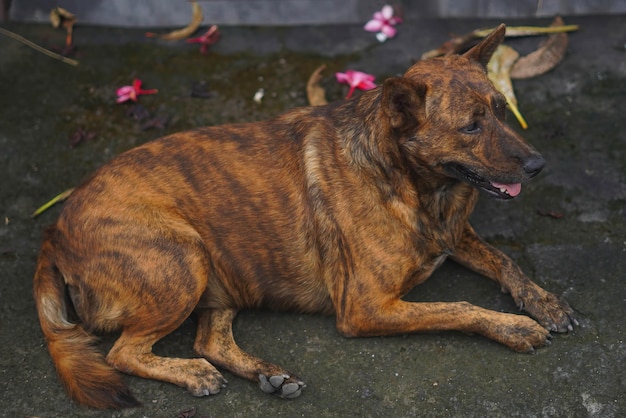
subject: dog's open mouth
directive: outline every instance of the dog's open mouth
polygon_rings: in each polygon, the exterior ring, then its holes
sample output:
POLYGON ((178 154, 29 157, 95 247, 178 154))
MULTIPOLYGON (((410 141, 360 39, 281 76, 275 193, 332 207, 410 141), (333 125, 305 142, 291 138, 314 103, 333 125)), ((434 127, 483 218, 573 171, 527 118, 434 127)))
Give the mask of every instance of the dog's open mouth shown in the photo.
POLYGON ((492 196, 501 199, 511 199, 519 195, 521 191, 521 183, 506 184, 487 180, 469 169, 461 165, 453 163, 446 164, 446 169, 456 178, 473 185, 480 189, 484 190, 492 196))

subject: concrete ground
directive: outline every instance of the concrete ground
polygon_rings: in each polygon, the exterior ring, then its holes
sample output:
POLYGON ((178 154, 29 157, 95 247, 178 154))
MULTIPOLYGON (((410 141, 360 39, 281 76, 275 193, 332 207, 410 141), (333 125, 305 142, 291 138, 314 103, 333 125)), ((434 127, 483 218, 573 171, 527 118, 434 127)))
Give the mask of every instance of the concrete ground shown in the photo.
MULTIPOLYGON (((77 184, 91 172, 122 151, 169 132, 234 121, 257 120, 306 103, 305 84, 309 74, 321 63, 329 65, 324 83, 330 99, 340 99, 347 90, 333 81, 332 74, 350 67, 375 74, 378 80, 401 72, 424 52, 441 44, 450 32, 461 34, 478 27, 495 26, 496 21, 458 20, 408 20, 400 26, 398 37, 381 45, 359 25, 282 28, 227 27, 209 55, 200 55, 197 46, 145 39, 141 30, 78 27, 75 32, 77 68, 58 62, 0 35, 0 299, 0 415, 15 417, 174 417, 193 407, 197 417, 311 416, 614 417, 626 416, 626 347, 625 340, 626 271, 626 16, 565 18, 566 22, 580 24, 581 30, 571 35, 567 56, 555 70, 538 78, 514 82, 520 107, 530 126, 523 134, 542 152, 549 163, 543 173, 526 186, 518 199, 504 203, 483 198, 473 217, 475 227, 486 239, 510 254, 537 283, 567 299, 576 311, 581 325, 568 335, 555 335, 552 345, 531 355, 517 354, 482 337, 451 333, 356 339, 342 338, 330 317, 243 311, 235 322, 235 335, 242 348, 297 372, 309 384, 299 399, 287 401, 263 394, 255 385, 228 374, 229 386, 216 396, 195 398, 173 385, 131 377, 126 380, 144 407, 125 411, 94 411, 71 403, 62 389, 45 348, 31 296, 31 282, 42 229, 57 218, 59 206, 32 220, 32 211, 58 193, 77 184), (159 94, 140 98, 151 117, 139 123, 127 114, 130 106, 115 104, 115 89, 136 77, 143 80, 146 88, 159 88, 159 94), (190 98, 191 85, 208 90, 209 98, 190 98), (252 100, 259 88, 266 92, 260 104, 252 100), (82 135, 85 139, 76 147, 69 146, 82 135)), ((413 290, 406 298, 417 301, 467 301, 496 310, 516 312, 514 304, 492 283, 450 262, 443 265, 427 283, 413 290)), ((154 348, 164 355, 192 356, 193 318, 154 348)), ((61 46, 64 35, 46 25, 4 24, 9 29, 47 47, 61 46)), ((507 41, 524 55, 536 47, 538 38, 507 41)), ((530 19, 507 24, 549 24, 549 20, 530 19)), ((112 343, 105 337, 102 348, 112 343)))

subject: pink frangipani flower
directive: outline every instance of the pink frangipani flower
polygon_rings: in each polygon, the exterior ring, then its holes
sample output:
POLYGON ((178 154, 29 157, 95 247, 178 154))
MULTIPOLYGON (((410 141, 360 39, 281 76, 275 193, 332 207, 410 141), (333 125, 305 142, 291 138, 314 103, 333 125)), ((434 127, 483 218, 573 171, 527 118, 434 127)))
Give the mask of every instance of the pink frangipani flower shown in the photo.
POLYGON ((356 88, 363 90, 369 90, 374 88, 377 86, 374 82, 375 76, 363 72, 352 70, 348 70, 344 73, 338 72, 337 71, 336 76, 337 81, 341 83, 345 83, 350 85, 350 89, 346 97, 346 99, 350 98, 356 88))
POLYGON ((365 24, 364 29, 370 32, 378 32, 377 39, 382 42, 389 38, 393 38, 396 34, 397 30, 394 26, 402 22, 401 18, 394 16, 394 11, 393 7, 389 5, 385 5, 381 11, 375 12, 372 19, 365 24))
POLYGON ((200 52, 205 55, 208 51, 208 47, 213 44, 217 42, 220 36, 220 33, 217 25, 212 25, 207 31, 206 33, 199 37, 194 38, 190 38, 185 41, 188 43, 200 43, 201 45, 200 52))
POLYGON ((137 102, 139 94, 140 95, 155 94, 159 91, 157 89, 143 90, 141 87, 142 81, 138 79, 134 79, 132 86, 124 86, 117 89, 117 103, 125 102, 131 100, 137 102))

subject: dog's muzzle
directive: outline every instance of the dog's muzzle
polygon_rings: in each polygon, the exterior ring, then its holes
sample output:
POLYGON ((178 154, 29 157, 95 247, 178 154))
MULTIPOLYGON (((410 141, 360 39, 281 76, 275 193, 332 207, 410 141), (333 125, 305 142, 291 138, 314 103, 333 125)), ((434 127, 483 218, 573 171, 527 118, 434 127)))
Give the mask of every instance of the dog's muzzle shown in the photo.
MULTIPOLYGON (((453 177, 470 184, 486 192, 493 197, 500 199, 511 199, 517 196, 521 193, 521 182, 501 182, 489 180, 479 175, 472 170, 458 163, 449 163, 445 165, 446 171, 453 177)), ((539 155, 535 155, 530 157, 523 162, 523 169, 529 179, 537 175, 542 170, 545 165, 545 160, 539 155)))

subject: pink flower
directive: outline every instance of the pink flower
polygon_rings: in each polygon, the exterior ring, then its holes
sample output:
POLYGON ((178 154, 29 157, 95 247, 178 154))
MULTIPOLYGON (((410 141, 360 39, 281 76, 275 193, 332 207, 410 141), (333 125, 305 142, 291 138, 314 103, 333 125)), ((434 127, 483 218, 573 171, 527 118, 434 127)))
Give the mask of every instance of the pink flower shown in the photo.
POLYGON ((394 12, 393 6, 385 5, 382 10, 374 13, 372 20, 368 21, 364 27, 365 30, 371 32, 379 32, 377 38, 382 42, 389 38, 393 38, 396 34, 397 30, 393 27, 397 24, 402 22, 401 18, 393 16, 394 12))
POLYGON ((373 82, 375 78, 374 76, 369 74, 358 71, 348 70, 344 73, 337 72, 336 77, 337 81, 341 83, 346 83, 350 85, 350 89, 346 97, 346 99, 350 98, 356 88, 363 90, 369 90, 375 88, 376 84, 373 82))
POLYGON ((194 38, 190 38, 185 41, 188 43, 200 43, 201 45, 200 52, 205 55, 208 51, 208 47, 213 44, 217 42, 220 36, 220 31, 219 33, 218 28, 216 25, 212 25, 205 34, 199 37, 194 38))
POLYGON ((154 94, 158 92, 158 89, 145 90, 141 89, 142 81, 138 79, 134 79, 132 86, 125 86, 118 88, 116 92, 118 97, 117 98, 117 103, 127 102, 125 101, 131 100, 135 102, 138 100, 138 96, 141 95, 154 94))

